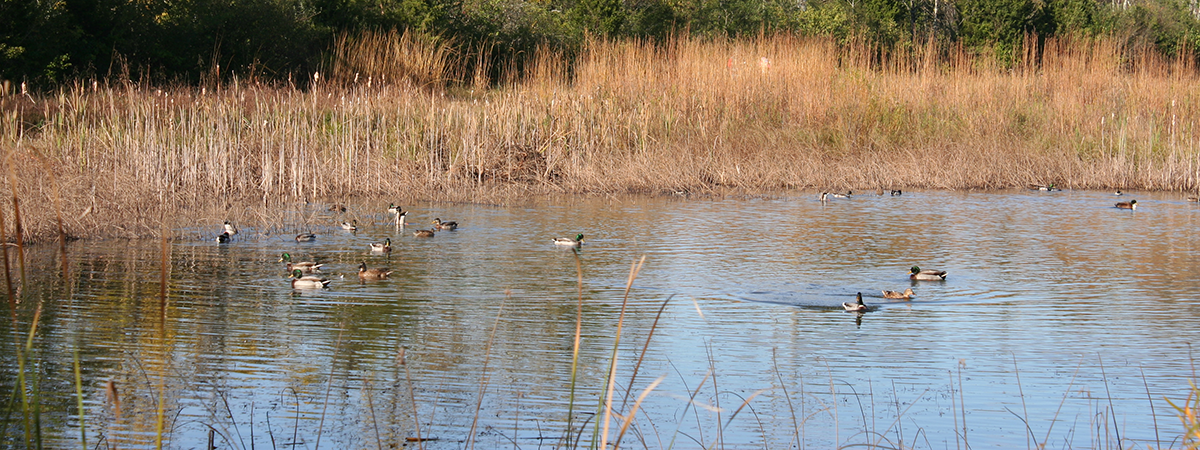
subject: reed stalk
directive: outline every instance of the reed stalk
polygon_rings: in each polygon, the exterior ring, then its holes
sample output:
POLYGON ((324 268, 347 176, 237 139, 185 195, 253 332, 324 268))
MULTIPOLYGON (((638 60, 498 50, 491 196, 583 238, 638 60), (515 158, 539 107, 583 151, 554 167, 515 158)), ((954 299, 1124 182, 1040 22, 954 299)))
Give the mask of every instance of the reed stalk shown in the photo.
MULTIPOLYGON (((577 306, 575 330, 573 336, 571 370, 569 384, 568 405, 566 430, 565 434, 567 438, 566 446, 570 447, 571 444, 570 439, 574 416, 573 416, 578 370, 578 366, 582 331, 583 309, 583 275, 580 257, 578 252, 573 252, 574 260, 577 272, 577 306)), ((578 445, 578 439, 575 444, 578 445)))
POLYGON ((624 292, 622 304, 618 318, 606 381, 606 385, 601 404, 602 409, 601 413, 602 421, 597 421, 598 432, 600 440, 599 448, 603 449, 608 448, 608 439, 610 423, 613 413, 613 396, 615 387, 619 347, 627 306, 632 285, 644 263, 646 256, 642 256, 639 260, 632 263, 624 292))
POLYGON ((73 359, 74 377, 78 412, 81 449, 88 450, 87 439, 86 415, 85 414, 81 372, 81 365, 80 365, 78 348, 73 349, 73 359))
POLYGON ((475 442, 475 431, 477 428, 479 416, 482 408, 483 399, 488 383, 487 371, 491 356, 491 350, 495 339, 495 335, 500 323, 506 301, 502 301, 498 311, 496 317, 485 351, 484 363, 481 371, 480 380, 480 386, 475 411, 465 447, 473 449, 475 442))

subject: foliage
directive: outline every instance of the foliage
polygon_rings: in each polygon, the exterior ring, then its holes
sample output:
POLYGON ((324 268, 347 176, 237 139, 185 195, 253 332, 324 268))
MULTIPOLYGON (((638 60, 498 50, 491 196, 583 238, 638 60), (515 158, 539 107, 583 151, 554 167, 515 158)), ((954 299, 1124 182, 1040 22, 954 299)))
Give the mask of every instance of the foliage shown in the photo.
POLYGON ((322 64, 340 36, 393 31, 435 36, 450 44, 461 74, 467 74, 481 61, 498 78, 504 67, 519 69, 542 47, 570 56, 580 54, 588 38, 665 40, 680 35, 714 38, 753 36, 780 32, 835 37, 839 42, 866 41, 882 50, 917 46, 929 41, 958 43, 978 55, 988 55, 1006 66, 1025 56, 1022 47, 1031 35, 1041 40, 1064 35, 1106 36, 1124 40, 1128 49, 1152 47, 1165 56, 1195 58, 1200 42, 1200 3, 1191 0, 911 0, 0 0, 0 78, 49 88, 75 77, 194 83, 238 77, 269 80, 305 79, 322 64))

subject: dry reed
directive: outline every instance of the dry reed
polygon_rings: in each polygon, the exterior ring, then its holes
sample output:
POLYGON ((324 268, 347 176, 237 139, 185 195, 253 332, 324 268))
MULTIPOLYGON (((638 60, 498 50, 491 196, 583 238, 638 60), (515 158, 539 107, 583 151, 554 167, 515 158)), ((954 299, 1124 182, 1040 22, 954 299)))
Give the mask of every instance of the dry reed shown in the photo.
MULTIPOLYGON (((0 182, 31 204, 48 204, 51 195, 37 159, 44 158, 59 185, 68 236, 154 236, 161 216, 191 220, 227 216, 234 210, 289 208, 297 202, 370 198, 488 201, 548 192, 603 193, 723 192, 728 190, 921 188, 940 189, 994 189, 1049 182, 1061 187, 1195 191, 1200 187, 1200 90, 1195 69, 1186 63, 1143 56, 1127 60, 1125 49, 1107 40, 1047 41, 1039 67, 991 68, 964 55, 932 46, 879 60, 864 46, 839 47, 827 39, 782 36, 719 42, 683 38, 660 44, 592 41, 573 62, 551 52, 540 51, 519 81, 482 91, 479 73, 456 75, 444 43, 404 35, 386 34, 339 40, 327 77, 315 73, 307 90, 233 82, 219 87, 157 89, 129 84, 78 84, 41 97, 0 97, 0 144, 15 175, 0 182), (476 90, 443 89, 451 75, 476 90)), ((50 240, 56 233, 51 208, 32 208, 22 220, 27 240, 50 240)), ((13 230, 11 205, 5 205, 6 228, 13 230)))

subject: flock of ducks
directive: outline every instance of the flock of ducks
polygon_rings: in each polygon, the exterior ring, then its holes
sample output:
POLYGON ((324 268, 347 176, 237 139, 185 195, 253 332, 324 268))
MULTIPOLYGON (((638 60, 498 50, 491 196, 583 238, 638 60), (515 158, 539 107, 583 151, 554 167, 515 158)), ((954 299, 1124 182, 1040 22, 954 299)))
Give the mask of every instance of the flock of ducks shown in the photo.
MULTIPOLYGON (((285 252, 278 261, 285 263, 294 289, 319 288, 327 287, 331 281, 314 275, 319 272, 324 265, 313 262, 299 262, 293 261, 290 254, 285 252)), ((420 238, 433 238, 437 231, 456 231, 460 225, 454 221, 444 221, 439 218, 434 218, 430 229, 421 229, 413 231, 414 236, 420 238)), ((911 281, 944 281, 947 275, 947 271, 926 269, 914 265, 909 272, 911 281)), ((389 269, 369 268, 364 261, 359 267, 358 275, 361 280, 384 280, 395 271, 389 269)), ((579 248, 584 242, 584 234, 578 234, 573 238, 560 237, 553 240, 553 245, 568 248, 579 248)), ((237 228, 229 221, 224 221, 223 231, 216 239, 218 243, 229 243, 238 232, 237 228)), ((886 290, 881 291, 883 298, 890 299, 910 300, 917 294, 909 287, 902 292, 886 290)), ((394 204, 389 204, 387 211, 394 216, 396 226, 403 228, 408 212, 394 204)), ((855 303, 845 302, 841 305, 846 311, 865 312, 869 309, 864 303, 860 292, 855 303)), ((387 238, 381 243, 370 243, 369 248, 372 253, 390 253, 392 249, 391 239, 387 238)), ((827 202, 829 198, 850 198, 854 193, 848 190, 845 194, 822 192, 819 198, 821 202, 827 202)), ((1030 185, 1029 189, 1046 192, 1062 191, 1052 183, 1047 185, 1030 185)), ((311 242, 316 240, 316 235, 312 233, 301 233, 295 236, 295 242, 311 242)), ((1137 200, 1116 203, 1115 207, 1120 209, 1136 210, 1137 200)), ((358 230, 357 220, 341 223, 341 229, 353 232, 358 230)), ((333 204, 327 210, 335 212, 346 212, 346 206, 339 204, 333 204)), ((891 196, 901 196, 902 190, 889 190, 891 196)), ((1199 202, 1199 197, 1187 197, 1187 202, 1199 202)), ((880 188, 876 190, 876 195, 884 195, 884 189, 880 188)), ((1125 194, 1118 189, 1113 195, 1120 196, 1125 194)))
MULTIPOLYGON (((909 272, 910 280, 915 281, 945 281, 947 275, 947 271, 928 269, 922 269, 918 266, 912 266, 909 272)), ((910 300, 917 295, 910 287, 901 292, 886 290, 881 291, 883 298, 889 299, 910 300)), ((842 303, 843 308, 848 311, 861 313, 869 310, 868 306, 863 302, 861 292, 856 294, 857 300, 855 303, 845 302, 842 303)))
MULTIPOLYGON (((318 276, 325 265, 310 261, 294 261, 289 253, 283 252, 278 261, 285 264, 293 289, 318 289, 327 287, 332 281, 318 276)), ((430 229, 412 231, 414 236, 420 238, 433 238, 436 231, 456 231, 460 225, 454 221, 444 221, 439 218, 434 218, 430 229)), ((358 276, 361 281, 386 280, 394 271, 386 268, 369 268, 364 261, 358 268, 358 276)), ((230 221, 224 221, 223 231, 215 240, 222 244, 231 242, 238 231, 230 221)), ((409 213, 395 204, 390 204, 387 210, 394 217, 396 226, 402 229, 406 224, 405 219, 409 213)), ((575 238, 554 238, 553 243, 557 246, 579 248, 583 241, 583 234, 577 234, 575 238)), ((390 236, 381 243, 368 243, 370 252, 388 254, 393 250, 390 236)), ((311 242, 316 240, 317 235, 313 233, 301 233, 295 236, 295 242, 311 242)), ((358 232, 357 220, 351 220, 340 225, 344 231, 358 232)), ((329 206, 328 211, 337 212, 345 212, 347 208, 339 203, 329 206)))

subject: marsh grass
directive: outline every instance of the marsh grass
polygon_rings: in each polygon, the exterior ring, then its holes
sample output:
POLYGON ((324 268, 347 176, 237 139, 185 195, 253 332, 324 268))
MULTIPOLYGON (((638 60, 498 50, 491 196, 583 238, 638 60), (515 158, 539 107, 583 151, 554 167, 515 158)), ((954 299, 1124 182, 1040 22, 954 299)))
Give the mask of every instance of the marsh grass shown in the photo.
MULTIPOLYGON (((542 49, 520 73, 493 87, 478 72, 466 73, 443 41, 406 34, 380 33, 339 38, 326 71, 305 90, 235 81, 218 86, 158 88, 127 82, 75 84, 41 96, 0 96, 0 140, 10 172, 5 188, 32 204, 44 204, 53 195, 40 181, 47 169, 59 182, 67 236, 153 236, 163 211, 189 219, 226 215, 239 204, 261 211, 308 201, 343 201, 351 197, 495 202, 539 193, 719 193, 733 190, 922 188, 943 189, 991 189, 1053 183, 1060 187, 1196 191, 1200 186, 1200 115, 1195 68, 1185 62, 1130 52, 1110 40, 1055 39, 1032 51, 1041 61, 1008 69, 991 67, 956 50, 934 45, 880 57, 866 44, 839 46, 827 39, 774 36, 728 42, 681 38, 663 43, 591 41, 574 60, 542 49)), ((22 219, 27 240, 48 240, 57 233, 49 208, 33 208, 22 219)), ((9 231, 16 211, 6 203, 9 231)))

